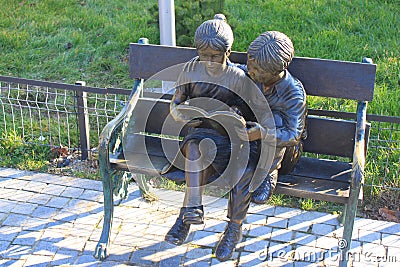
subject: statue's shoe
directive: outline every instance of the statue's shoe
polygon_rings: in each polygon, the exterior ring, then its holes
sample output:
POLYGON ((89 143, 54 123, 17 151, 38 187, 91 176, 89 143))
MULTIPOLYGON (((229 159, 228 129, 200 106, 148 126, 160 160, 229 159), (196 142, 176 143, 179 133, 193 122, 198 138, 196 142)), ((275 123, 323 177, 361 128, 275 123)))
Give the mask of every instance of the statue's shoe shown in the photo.
POLYGON ((185 224, 183 220, 183 215, 186 210, 186 208, 181 208, 180 214, 179 215, 174 224, 171 228, 166 235, 164 239, 167 242, 175 245, 179 245, 183 244, 187 237, 190 229, 190 224, 185 224))
POLYGON ((183 222, 186 224, 203 224, 204 222, 204 213, 203 206, 199 206, 195 207, 187 207, 185 212, 183 214, 183 222))
POLYGON ((251 200, 253 203, 260 204, 265 204, 270 198, 274 190, 275 186, 272 182, 271 179, 266 178, 261 184, 251 195, 251 200))
POLYGON ((241 224, 229 221, 227 226, 217 246, 215 254, 217 259, 222 262, 227 260, 231 258, 235 249, 237 244, 241 241, 242 237, 242 231, 241 224))

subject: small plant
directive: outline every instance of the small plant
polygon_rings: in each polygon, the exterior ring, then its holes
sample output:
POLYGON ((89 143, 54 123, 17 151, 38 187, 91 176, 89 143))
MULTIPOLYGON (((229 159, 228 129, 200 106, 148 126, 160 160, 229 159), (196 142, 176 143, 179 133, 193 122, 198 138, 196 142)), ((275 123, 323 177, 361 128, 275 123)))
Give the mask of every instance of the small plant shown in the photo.
POLYGON ((2 134, 2 138, 0 140, 0 166, 7 167, 12 167, 24 170, 46 171, 49 164, 50 147, 42 145, 26 143, 19 134, 15 131, 10 131, 2 134))

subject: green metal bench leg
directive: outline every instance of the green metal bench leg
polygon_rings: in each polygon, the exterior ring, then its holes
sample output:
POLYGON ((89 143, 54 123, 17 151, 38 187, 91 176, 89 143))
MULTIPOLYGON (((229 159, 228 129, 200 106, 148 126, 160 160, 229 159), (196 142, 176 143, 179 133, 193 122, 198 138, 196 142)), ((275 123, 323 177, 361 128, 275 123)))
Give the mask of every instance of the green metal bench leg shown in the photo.
POLYGON ((350 203, 347 204, 345 208, 343 237, 341 241, 340 241, 338 245, 340 250, 340 258, 339 267, 343 267, 347 266, 349 257, 348 253, 351 247, 351 242, 354 224, 354 222, 356 215, 358 196, 359 191, 360 190, 353 190, 358 192, 353 192, 353 193, 358 195, 354 198, 350 198, 350 203), (354 201, 351 200, 356 200, 354 201))
POLYGON ((103 260, 109 255, 109 251, 110 237, 112 225, 113 217, 113 211, 114 207, 113 202, 113 196, 112 177, 107 169, 105 169, 103 164, 103 168, 100 168, 100 172, 102 179, 103 184, 104 204, 104 212, 103 227, 101 236, 99 241, 95 249, 93 256, 98 259, 103 260))

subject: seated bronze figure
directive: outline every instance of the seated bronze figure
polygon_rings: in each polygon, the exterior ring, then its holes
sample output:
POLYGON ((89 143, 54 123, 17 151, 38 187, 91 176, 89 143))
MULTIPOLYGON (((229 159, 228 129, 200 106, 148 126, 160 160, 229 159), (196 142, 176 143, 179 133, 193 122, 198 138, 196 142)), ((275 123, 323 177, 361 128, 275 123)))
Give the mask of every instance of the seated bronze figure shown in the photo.
MULTIPOLYGON (((215 252, 217 258, 221 261, 225 261, 231 257, 237 244, 241 240, 242 232, 241 225, 246 216, 250 201, 250 184, 252 179, 261 181, 261 175, 267 173, 268 167, 267 162, 271 163, 272 159, 261 160, 263 153, 262 144, 266 140, 273 144, 269 146, 269 153, 274 153, 274 133, 275 129, 273 117, 262 93, 246 75, 244 71, 230 63, 228 59, 233 41, 233 34, 231 29, 224 19, 218 18, 202 23, 196 30, 194 41, 198 56, 186 64, 176 84, 176 90, 172 100, 170 109, 174 120, 186 123, 191 129, 184 139, 181 145, 181 152, 185 158, 184 167, 180 170, 185 172, 186 190, 183 206, 175 223, 165 237, 166 241, 173 244, 180 245, 186 240, 191 224, 200 224, 204 222, 204 211, 202 203, 202 195, 205 187, 211 177, 218 177, 220 184, 229 184, 228 224, 215 252), (184 116, 177 107, 186 101, 201 99, 202 107, 207 106, 210 111, 223 107, 244 117, 247 122, 245 126, 235 128, 234 133, 228 133, 225 128, 210 120, 192 119, 184 116), (246 160, 244 167, 239 167, 230 159, 232 155, 236 158, 243 154, 246 160), (212 140, 215 145, 203 150, 201 144, 204 139, 212 140), (247 138, 238 136, 236 132, 248 131, 247 138), (216 100, 220 105, 208 105, 216 100), (257 135, 259 129, 265 129, 262 134, 257 135), (263 162, 263 166, 258 166, 258 162, 263 162), (265 171, 254 172, 261 169, 265 171)), ((177 170, 173 163, 166 167, 162 174, 167 177, 177 170)))

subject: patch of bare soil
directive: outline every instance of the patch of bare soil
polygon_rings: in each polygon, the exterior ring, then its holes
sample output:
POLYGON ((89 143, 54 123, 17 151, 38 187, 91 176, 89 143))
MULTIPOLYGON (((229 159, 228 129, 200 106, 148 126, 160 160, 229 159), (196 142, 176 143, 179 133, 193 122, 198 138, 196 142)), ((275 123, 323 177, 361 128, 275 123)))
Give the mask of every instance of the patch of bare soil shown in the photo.
POLYGON ((98 163, 97 156, 93 152, 89 159, 81 160, 81 155, 80 151, 73 151, 71 152, 67 149, 63 147, 58 147, 51 150, 52 156, 50 163, 49 172, 53 174, 69 176, 72 176, 80 178, 85 178, 97 180, 101 180, 99 173, 98 163))
POLYGON ((363 205, 359 208, 361 216, 367 218, 378 220, 390 221, 400 223, 400 192, 392 190, 387 190, 382 192, 377 196, 371 197, 365 199, 363 205))

